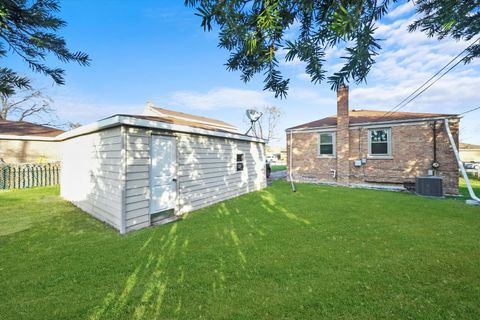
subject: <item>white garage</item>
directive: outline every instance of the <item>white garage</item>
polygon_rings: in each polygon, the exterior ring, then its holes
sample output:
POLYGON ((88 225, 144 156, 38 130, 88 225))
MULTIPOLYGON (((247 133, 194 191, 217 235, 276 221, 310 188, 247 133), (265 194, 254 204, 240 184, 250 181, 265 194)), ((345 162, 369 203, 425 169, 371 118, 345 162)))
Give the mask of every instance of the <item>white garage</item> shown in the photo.
POLYGON ((179 215, 243 194, 264 188, 266 184, 265 161, 265 140, 241 134, 232 126, 217 120, 185 114, 149 106, 143 115, 116 115, 62 134, 57 139, 61 140, 61 196, 93 216, 111 225, 123 233, 168 221, 179 215))

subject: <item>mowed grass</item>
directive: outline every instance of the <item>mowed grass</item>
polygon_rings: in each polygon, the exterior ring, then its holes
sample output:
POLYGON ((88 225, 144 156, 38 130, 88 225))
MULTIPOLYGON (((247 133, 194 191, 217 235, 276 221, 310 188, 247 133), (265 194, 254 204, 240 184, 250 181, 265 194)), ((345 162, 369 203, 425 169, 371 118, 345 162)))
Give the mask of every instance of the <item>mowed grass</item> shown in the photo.
POLYGON ((272 172, 286 170, 286 165, 271 165, 272 172))
POLYGON ((317 319, 321 318, 334 319, 480 319, 480 207, 468 206, 454 199, 434 200, 401 193, 299 184, 296 193, 290 192, 290 184, 276 180, 271 187, 192 213, 180 222, 146 229, 123 236, 59 198, 57 188, 44 188, 0 193, 0 319, 317 319))
MULTIPOLYGON (((464 179, 460 177, 459 184, 459 191, 462 200, 467 199, 471 198, 470 197, 466 183, 464 179)), ((477 197, 480 197, 480 180, 474 176, 470 176, 469 180, 471 184, 472 188, 475 193, 477 197)))

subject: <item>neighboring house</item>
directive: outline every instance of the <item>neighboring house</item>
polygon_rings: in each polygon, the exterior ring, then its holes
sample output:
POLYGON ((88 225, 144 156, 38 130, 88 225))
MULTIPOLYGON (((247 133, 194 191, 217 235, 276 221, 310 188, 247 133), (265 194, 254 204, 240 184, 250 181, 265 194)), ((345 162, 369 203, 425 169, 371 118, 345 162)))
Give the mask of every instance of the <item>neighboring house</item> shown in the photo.
POLYGON ((60 157, 59 150, 59 146, 55 141, 55 137, 65 131, 23 121, 12 121, 0 119, 0 159, 7 163, 38 163, 59 161, 60 157))
POLYGON ((287 151, 283 148, 278 147, 274 146, 267 146, 266 150, 267 158, 267 159, 270 158, 275 160, 275 162, 285 162, 286 152, 287 151))
POLYGON ((480 145, 461 143, 460 142, 460 146, 459 151, 460 157, 463 162, 480 162, 480 145))
POLYGON ((348 98, 348 87, 342 85, 337 92, 337 115, 314 121, 287 129, 287 155, 288 166, 294 181, 333 183, 344 185, 364 185, 375 186, 392 185, 412 187, 416 177, 429 174, 433 174, 443 177, 443 191, 449 194, 458 194, 458 166, 444 126, 444 119, 449 119, 454 139, 458 146, 458 133, 459 117, 455 115, 402 112, 394 112, 387 115, 385 111, 360 110, 349 111, 348 98), (293 152, 290 156, 293 145, 293 152))
POLYGON ((157 108, 164 115, 116 115, 65 133, 57 138, 62 141, 61 196, 97 218, 108 223, 123 233, 142 228, 171 219, 171 213, 178 215, 197 209, 249 192, 266 187, 265 159, 265 140, 232 132, 234 127, 220 121, 157 108))

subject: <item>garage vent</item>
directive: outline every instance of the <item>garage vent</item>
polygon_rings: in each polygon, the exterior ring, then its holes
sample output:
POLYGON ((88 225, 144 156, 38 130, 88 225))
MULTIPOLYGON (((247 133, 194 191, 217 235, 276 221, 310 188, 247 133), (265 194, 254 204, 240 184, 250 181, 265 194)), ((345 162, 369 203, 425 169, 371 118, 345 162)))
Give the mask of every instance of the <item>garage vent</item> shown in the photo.
POLYGON ((417 176, 416 179, 416 193, 417 195, 433 197, 443 197, 443 178, 436 176, 417 176))

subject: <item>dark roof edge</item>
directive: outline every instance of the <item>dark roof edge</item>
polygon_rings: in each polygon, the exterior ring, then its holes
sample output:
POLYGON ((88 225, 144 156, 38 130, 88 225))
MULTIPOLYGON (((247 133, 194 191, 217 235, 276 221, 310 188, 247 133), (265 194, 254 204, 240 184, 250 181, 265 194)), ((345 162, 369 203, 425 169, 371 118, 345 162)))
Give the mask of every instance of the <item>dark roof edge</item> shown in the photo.
MULTIPOLYGON (((434 117, 414 118, 410 119, 406 119, 386 121, 381 121, 377 122, 373 121, 372 122, 354 123, 355 124, 350 123, 349 127, 367 126, 374 125, 392 124, 396 123, 415 122, 422 122, 430 120, 436 120, 451 119, 455 118, 458 119, 462 117, 457 114, 452 114, 450 115, 445 115, 434 117)), ((287 131, 304 131, 321 129, 326 128, 333 128, 338 126, 336 125, 330 125, 315 127, 305 127, 303 126, 313 122, 320 121, 327 118, 320 119, 297 126, 291 127, 284 130, 287 131)))

